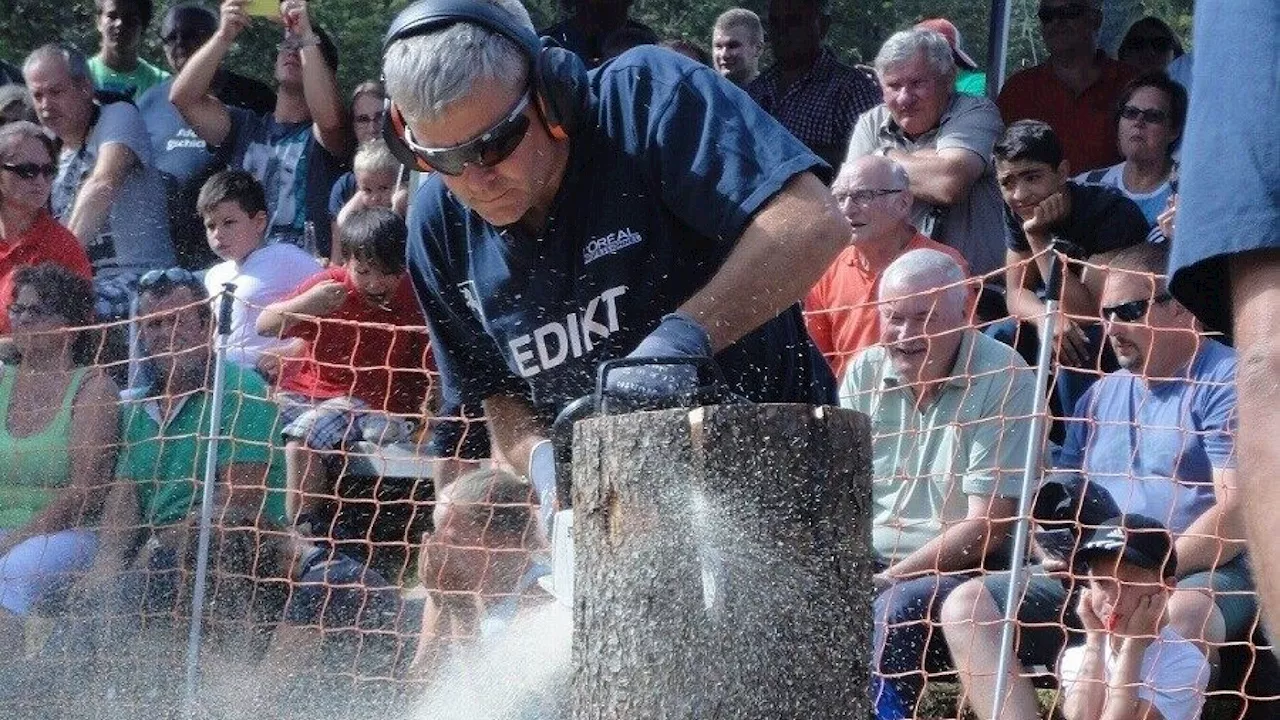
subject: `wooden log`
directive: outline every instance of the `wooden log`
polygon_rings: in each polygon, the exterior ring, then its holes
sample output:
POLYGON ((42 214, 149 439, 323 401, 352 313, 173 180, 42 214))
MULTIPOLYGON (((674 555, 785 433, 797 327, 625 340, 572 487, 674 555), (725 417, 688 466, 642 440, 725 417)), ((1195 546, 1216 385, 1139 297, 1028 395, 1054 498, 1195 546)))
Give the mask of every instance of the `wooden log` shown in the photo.
POLYGON ((575 428, 573 482, 576 563, 573 709, 574 720, 868 718, 871 712, 868 689, 872 604, 870 518, 871 460, 869 426, 866 417, 848 410, 781 405, 729 405, 603 417, 580 422, 575 428))

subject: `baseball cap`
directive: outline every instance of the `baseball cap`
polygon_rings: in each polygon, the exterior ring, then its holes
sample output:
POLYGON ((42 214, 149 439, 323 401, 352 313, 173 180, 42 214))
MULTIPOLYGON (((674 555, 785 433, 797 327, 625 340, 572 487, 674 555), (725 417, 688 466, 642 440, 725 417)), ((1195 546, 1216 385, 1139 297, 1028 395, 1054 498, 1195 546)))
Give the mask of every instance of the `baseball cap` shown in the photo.
POLYGON ((1158 521, 1144 515, 1130 514, 1112 518, 1095 528, 1078 550, 1077 556, 1087 563, 1096 558, 1113 556, 1119 552, 1125 561, 1149 569, 1159 571, 1163 577, 1175 576, 1177 561, 1172 536, 1166 527, 1158 521))
POLYGON ((958 30, 952 22, 944 18, 935 18, 922 21, 915 26, 916 28, 931 30, 940 34, 947 40, 952 49, 957 65, 970 70, 976 70, 980 66, 964 51, 962 38, 958 30))

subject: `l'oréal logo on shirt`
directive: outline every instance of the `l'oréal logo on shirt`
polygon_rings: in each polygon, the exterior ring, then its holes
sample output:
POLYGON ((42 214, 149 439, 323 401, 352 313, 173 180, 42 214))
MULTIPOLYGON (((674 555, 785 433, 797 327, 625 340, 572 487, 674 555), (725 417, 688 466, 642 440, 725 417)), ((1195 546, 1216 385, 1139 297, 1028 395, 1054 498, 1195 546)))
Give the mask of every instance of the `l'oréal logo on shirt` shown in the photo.
POLYGON ((604 256, 616 253, 626 248, 639 243, 643 240, 642 235, 638 232, 633 231, 628 227, 591 240, 587 244, 583 252, 583 258, 584 264, 588 264, 604 256))

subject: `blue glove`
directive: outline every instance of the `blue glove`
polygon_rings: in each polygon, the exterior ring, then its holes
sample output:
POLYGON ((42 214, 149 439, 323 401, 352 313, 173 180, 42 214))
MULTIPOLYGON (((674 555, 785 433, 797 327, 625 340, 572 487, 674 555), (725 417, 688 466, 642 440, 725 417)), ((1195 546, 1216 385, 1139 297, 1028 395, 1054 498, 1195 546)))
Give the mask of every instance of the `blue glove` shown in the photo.
MULTIPOLYGON (((611 396, 642 407, 657 404, 664 400, 695 391, 698 387, 697 368, 691 365, 664 365, 657 364, 620 368, 609 371, 606 391, 611 396)), ((664 316, 661 323, 626 357, 631 358, 712 358, 710 339, 706 330, 688 315, 676 312, 664 316)))
POLYGON ((543 440, 537 444, 531 452, 529 463, 529 480, 534 489, 540 504, 539 513, 543 523, 543 527, 549 538, 552 531, 552 521, 557 508, 557 484, 555 456, 553 443, 549 440, 543 440))

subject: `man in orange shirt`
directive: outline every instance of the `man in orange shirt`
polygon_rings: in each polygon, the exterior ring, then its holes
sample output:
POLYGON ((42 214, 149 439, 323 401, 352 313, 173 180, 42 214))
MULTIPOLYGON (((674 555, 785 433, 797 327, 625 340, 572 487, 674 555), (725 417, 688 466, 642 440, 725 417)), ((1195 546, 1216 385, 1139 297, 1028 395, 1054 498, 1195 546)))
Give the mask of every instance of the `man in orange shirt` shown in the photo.
POLYGON ((1021 119, 1036 119, 1047 123, 1062 141, 1072 172, 1077 173, 1114 164, 1120 160, 1116 137, 1115 108, 1123 87, 1136 75, 1136 70, 1107 56, 1097 45, 1097 35, 1102 23, 1101 0, 1040 0, 1037 13, 1048 57, 1044 63, 1015 74, 1004 85, 997 102, 1006 126, 1021 119))
POLYGON ((846 163, 832 185, 832 193, 850 224, 850 242, 810 291, 805 301, 806 323, 814 342, 829 362, 838 380, 842 378, 848 362, 862 349, 879 342, 879 319, 876 300, 881 273, 899 256, 911 250, 926 248, 938 250, 952 256, 968 276, 970 268, 960 253, 921 234, 909 223, 913 201, 907 173, 898 163, 882 156, 868 155, 846 163))

